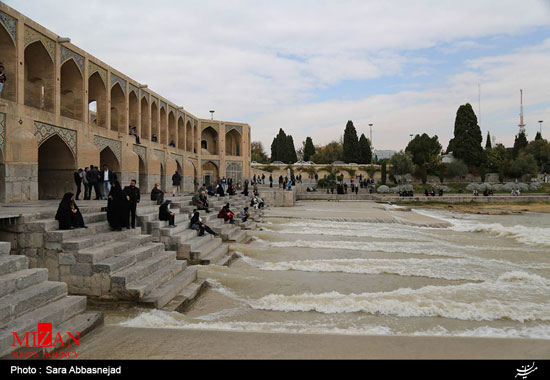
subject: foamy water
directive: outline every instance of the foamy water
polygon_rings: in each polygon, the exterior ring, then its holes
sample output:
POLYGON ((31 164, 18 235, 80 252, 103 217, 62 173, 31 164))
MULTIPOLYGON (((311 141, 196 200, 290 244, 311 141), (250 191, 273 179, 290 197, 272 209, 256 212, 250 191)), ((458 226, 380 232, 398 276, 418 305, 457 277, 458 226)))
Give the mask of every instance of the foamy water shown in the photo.
MULTIPOLYGON (((322 334, 504 337, 550 339, 550 224, 550 216, 541 214, 493 216, 453 214, 445 211, 414 210, 415 212, 449 222, 451 227, 441 228, 423 227, 393 223, 353 223, 335 220, 269 219, 260 225, 262 231, 252 233, 254 239, 250 244, 237 246, 240 259, 229 268, 210 266, 200 268, 200 275, 209 279, 211 290, 197 302, 196 308, 185 314, 149 310, 122 323, 127 326, 143 327, 322 334)), ((360 202, 342 207, 360 207, 360 202)))

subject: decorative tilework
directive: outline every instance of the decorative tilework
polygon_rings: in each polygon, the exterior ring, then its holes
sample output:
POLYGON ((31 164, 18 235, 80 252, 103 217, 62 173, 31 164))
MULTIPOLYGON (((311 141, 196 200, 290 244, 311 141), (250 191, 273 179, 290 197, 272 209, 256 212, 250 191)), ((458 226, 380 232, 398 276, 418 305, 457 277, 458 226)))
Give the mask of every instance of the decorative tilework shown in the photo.
POLYGON ((183 169, 183 156, 178 154, 172 153, 170 153, 171 157, 180 164, 180 165, 183 169))
POLYGON ((76 131, 63 128, 35 121, 34 124, 35 129, 34 133, 37 138, 39 146, 48 139, 52 136, 57 134, 67 145, 76 158, 77 146, 77 133, 76 131))
POLYGON ((156 97, 152 96, 151 97, 151 103, 154 103, 158 105, 158 99, 156 97))
POLYGON ((194 120, 194 126, 195 128, 198 127, 198 124, 197 120, 194 120))
POLYGON ((0 21, 6 28, 12 37, 12 38, 15 44, 17 41, 17 20, 14 18, 5 13, 0 11, 0 21))
POLYGON ((96 72, 99 74, 103 81, 106 86, 107 84, 107 70, 106 70, 94 63, 90 61, 89 62, 89 77, 90 77, 96 72))
POLYGON ((141 92, 141 96, 142 98, 144 97, 146 98, 148 103, 150 102, 150 94, 142 90, 141 92))
POLYGON ((133 150, 146 164, 147 160, 147 148, 143 146, 139 145, 134 145, 133 148, 133 150))
POLYGON ((181 117, 184 121, 185 123, 185 114, 182 112, 178 110, 178 118, 181 117))
POLYGON ((228 161, 227 164, 227 168, 229 168, 231 166, 237 167, 241 169, 242 171, 242 162, 238 161, 228 161))
POLYGON ((237 130, 242 136, 242 126, 234 125, 227 125, 225 126, 226 132, 226 134, 230 132, 233 129, 237 130))
POLYGON ((65 63, 68 60, 72 58, 80 69, 83 74, 84 70, 84 57, 63 46, 62 45, 60 49, 61 57, 61 64, 65 63))
POLYGON ((53 62, 55 62, 55 42, 47 37, 26 25, 25 26, 24 38, 25 48, 31 44, 37 41, 41 41, 44 46, 48 52, 53 62))
POLYGON ((220 162, 217 160, 202 160, 202 163, 203 167, 206 163, 210 162, 214 164, 219 170, 220 166, 220 162))
POLYGON ((130 92, 134 92, 136 96, 139 96, 139 91, 138 87, 137 87, 131 83, 129 85, 129 90, 130 92))
POLYGON ((160 160, 163 164, 165 161, 165 152, 163 150, 159 150, 155 149, 154 151, 156 155, 160 160))
POLYGON ((160 105, 161 109, 164 108, 165 110, 166 112, 167 110, 167 103, 166 103, 162 101, 160 101, 160 105))
POLYGON ((6 114, 4 113, 0 113, 0 149, 3 155, 4 153, 5 155, 5 146, 6 126, 6 114))
POLYGON ((110 82, 111 88, 117 83, 119 83, 124 93, 126 92, 126 80, 123 79, 112 73, 110 75, 110 82))
POLYGON ((114 154, 118 161, 120 166, 122 163, 122 158, 121 160, 122 152, 122 143, 119 141, 110 139, 100 136, 94 135, 94 143, 98 148, 100 152, 104 150, 108 146, 114 154))

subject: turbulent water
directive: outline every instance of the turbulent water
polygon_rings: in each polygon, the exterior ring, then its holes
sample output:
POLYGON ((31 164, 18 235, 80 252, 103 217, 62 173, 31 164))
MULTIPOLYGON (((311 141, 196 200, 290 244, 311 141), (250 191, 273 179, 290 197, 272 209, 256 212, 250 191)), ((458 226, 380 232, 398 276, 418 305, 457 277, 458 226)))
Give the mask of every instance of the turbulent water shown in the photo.
POLYGON ((187 314, 147 311, 120 323, 127 326, 305 333, 330 333, 360 335, 401 335, 510 337, 550 339, 550 215, 534 213, 496 216, 466 215, 441 211, 413 210, 417 213, 447 221, 452 226, 445 228, 422 227, 395 223, 373 223, 274 218, 266 219, 250 244, 234 246, 241 258, 230 267, 201 267, 200 275, 209 279, 212 287, 187 314))

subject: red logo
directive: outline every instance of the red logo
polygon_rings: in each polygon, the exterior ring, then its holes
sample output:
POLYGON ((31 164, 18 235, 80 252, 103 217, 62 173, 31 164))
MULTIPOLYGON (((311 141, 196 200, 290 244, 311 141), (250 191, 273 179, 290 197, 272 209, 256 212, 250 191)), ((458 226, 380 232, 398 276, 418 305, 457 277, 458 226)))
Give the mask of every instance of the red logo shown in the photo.
MULTIPOLYGON (((35 351, 31 351, 27 350, 23 351, 12 351, 12 357, 36 357, 37 359, 39 353, 42 352, 42 357, 59 357, 59 354, 48 353, 46 349, 49 348, 55 348, 72 347, 73 345, 80 346, 80 331, 74 334, 70 332, 66 332, 66 338, 64 342, 62 333, 58 332, 54 336, 52 323, 38 323, 37 331, 27 332, 21 335, 16 332, 12 332, 13 336, 13 342, 12 347, 27 348, 40 348, 43 350, 35 351)), ((73 357, 78 355, 78 352, 74 352, 72 355, 68 355, 72 352, 68 353, 60 353, 64 357, 73 357)))

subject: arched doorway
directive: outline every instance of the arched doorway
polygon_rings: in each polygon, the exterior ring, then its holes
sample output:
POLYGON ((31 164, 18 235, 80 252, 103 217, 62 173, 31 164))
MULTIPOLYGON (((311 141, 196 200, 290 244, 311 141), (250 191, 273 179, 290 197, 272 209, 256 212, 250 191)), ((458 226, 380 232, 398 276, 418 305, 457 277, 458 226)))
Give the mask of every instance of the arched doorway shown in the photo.
POLYGON ((61 138, 57 135, 53 135, 41 144, 38 151, 38 187, 39 199, 61 199, 65 193, 70 192, 75 193, 76 187, 74 180, 74 173, 77 169, 75 159, 71 150, 61 138))
POLYGON ((191 123, 188 121, 186 125, 186 144, 185 149, 186 151, 191 152, 193 149, 193 145, 192 128, 191 123))
POLYGON ((219 172, 218 168, 213 162, 209 161, 205 163, 204 163, 202 168, 203 170, 203 183, 207 186, 211 184, 217 184, 217 183, 219 176, 219 172))
POLYGON ((168 144, 168 134, 167 128, 168 130, 167 121, 167 115, 166 111, 163 106, 160 109, 160 138, 159 142, 162 144, 168 144))
POLYGON ((147 172, 145 163, 142 158, 139 156, 139 182, 138 187, 140 187, 141 191, 143 194, 147 192, 149 188, 153 188, 151 187, 153 186, 148 184, 147 176, 147 172))
POLYGON ((158 111, 157 104, 153 102, 151 106, 151 141, 158 142, 160 143, 159 122, 159 116, 158 111))
POLYGON ((235 129, 233 129, 227 133, 225 137, 226 151, 225 150, 226 155, 233 156, 241 156, 242 139, 241 134, 235 129))
POLYGON ((88 89, 89 94, 88 95, 89 123, 106 129, 106 87, 99 73, 95 72, 90 77, 88 81, 89 88, 88 89))
POLYGON ((83 120, 84 111, 83 110, 83 77, 78 67, 75 63, 73 59, 70 59, 61 66, 60 97, 61 115, 67 117, 78 120, 83 120))
POLYGON ((150 110, 149 105, 146 98, 144 96, 141 100, 141 139, 150 140, 150 110))
POLYGON ((201 148, 202 154, 209 155, 218 155, 218 134, 215 129, 211 127, 206 127, 208 128, 204 129, 201 135, 201 148))
POLYGON ((100 154, 100 159, 101 165, 99 169, 100 171, 103 170, 103 165, 107 165, 110 170, 117 175, 117 180, 121 181, 121 175, 120 164, 116 156, 113 152, 110 147, 105 147, 100 154))
POLYGON ((242 164, 232 163, 228 165, 226 171, 226 176, 228 179, 231 178, 235 184, 240 183, 241 183, 242 179, 242 164))
POLYGON ((185 127, 183 117, 179 117, 178 120, 178 143, 177 145, 178 149, 184 150, 186 149, 185 142, 186 133, 185 132, 185 127))
POLYGON ((111 90, 111 130, 123 133, 128 133, 127 129, 126 114, 126 101, 124 93, 118 81, 111 90))
MULTIPOLYGON (((54 67, 52 59, 40 40, 31 44, 25 48, 25 105, 38 109, 50 112, 54 112, 54 91, 55 87, 54 74, 54 67)), ((15 82, 15 77, 10 79, 15 82)))
POLYGON ((168 118, 168 130, 169 134, 168 143, 174 147, 177 147, 178 142, 177 139, 176 121, 175 116, 173 112, 170 112, 168 118))
POLYGON ((4 67, 4 72, 7 78, 2 91, 1 98, 16 102, 16 86, 17 54, 14 41, 11 36, 2 23, 0 23, 0 50, 2 57, 0 59, 4 67))
POLYGON ((137 96, 134 91, 131 91, 129 95, 129 126, 137 128, 136 129, 137 133, 141 136, 139 121, 139 107, 138 109, 139 104, 137 96))

